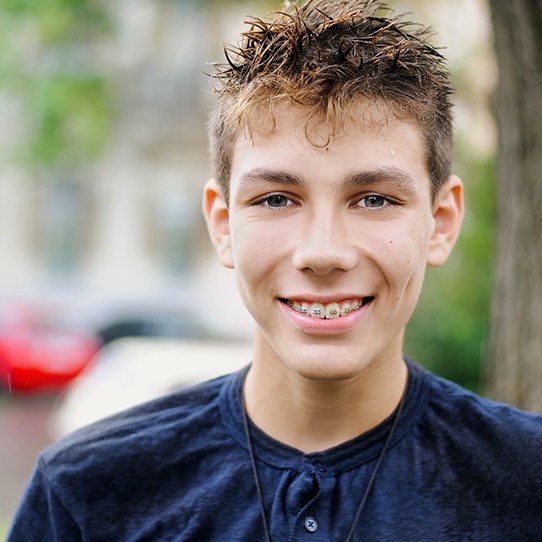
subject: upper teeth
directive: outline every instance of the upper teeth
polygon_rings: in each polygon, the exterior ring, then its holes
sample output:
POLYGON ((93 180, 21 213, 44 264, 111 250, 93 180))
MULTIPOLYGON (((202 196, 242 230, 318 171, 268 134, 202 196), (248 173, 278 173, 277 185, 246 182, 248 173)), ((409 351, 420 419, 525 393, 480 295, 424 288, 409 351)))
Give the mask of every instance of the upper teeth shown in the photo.
POLYGON ((335 302, 324 304, 316 302, 312 303, 304 302, 300 302, 288 300, 287 304, 295 310, 314 318, 325 319, 337 318, 341 316, 347 315, 358 309, 362 306, 362 299, 350 301, 345 301, 341 303, 335 302))

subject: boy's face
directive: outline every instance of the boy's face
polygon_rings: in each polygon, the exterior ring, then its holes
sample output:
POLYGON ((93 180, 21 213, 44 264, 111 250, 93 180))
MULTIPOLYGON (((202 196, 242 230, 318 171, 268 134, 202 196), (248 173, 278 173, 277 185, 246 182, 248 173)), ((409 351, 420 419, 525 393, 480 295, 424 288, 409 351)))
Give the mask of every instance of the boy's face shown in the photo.
POLYGON ((302 376, 318 380, 340 380, 354 377, 376 362, 401 363, 403 333, 420 294, 426 265, 439 265, 445 261, 457 237, 462 215, 462 189, 460 180, 452 176, 433 202, 430 195, 430 180, 425 165, 425 151, 421 135, 412 124, 385 117, 376 109, 367 109, 367 123, 363 131, 348 123, 345 133, 328 141, 327 128, 323 124, 307 139, 301 110, 284 107, 277 112, 276 130, 270 135, 239 138, 234 147, 229 206, 224 200, 216 182, 210 181, 206 188, 204 208, 212 238, 224 265, 235 268, 241 296, 257 325, 255 363, 282 364, 302 376))

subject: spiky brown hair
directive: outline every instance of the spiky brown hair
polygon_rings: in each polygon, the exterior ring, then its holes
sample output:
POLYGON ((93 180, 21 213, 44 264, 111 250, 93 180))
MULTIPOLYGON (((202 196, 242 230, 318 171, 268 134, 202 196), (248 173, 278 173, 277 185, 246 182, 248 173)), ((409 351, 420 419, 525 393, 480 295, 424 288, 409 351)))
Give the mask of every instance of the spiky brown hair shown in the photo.
POLYGON ((384 4, 375 0, 310 0, 299 5, 289 1, 269 19, 251 18, 238 46, 225 46, 226 63, 216 65, 216 72, 211 76, 219 83, 215 88, 218 98, 209 123, 209 138, 213 171, 228 201, 233 145, 241 130, 258 131, 263 126, 273 130, 273 105, 284 102, 303 107, 308 111, 307 120, 316 118, 328 121, 332 133, 340 130, 346 119, 356 122, 356 105, 369 100, 384 106, 395 116, 415 123, 426 141, 426 166, 431 179, 433 197, 450 173, 452 154, 452 119, 450 98, 452 88, 443 57, 428 41, 432 34, 427 28, 405 21, 384 4))

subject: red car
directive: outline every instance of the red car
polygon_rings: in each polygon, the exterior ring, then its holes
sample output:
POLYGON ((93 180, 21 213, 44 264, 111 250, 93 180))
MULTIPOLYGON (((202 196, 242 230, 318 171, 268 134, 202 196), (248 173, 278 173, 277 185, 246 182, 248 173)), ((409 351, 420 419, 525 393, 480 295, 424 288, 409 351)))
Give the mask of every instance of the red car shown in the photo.
POLYGON ((0 384, 10 392, 56 391, 63 388, 83 370, 101 346, 100 340, 94 334, 73 328, 62 322, 58 316, 61 312, 60 307, 17 303, 2 303, 0 307, 0 384))

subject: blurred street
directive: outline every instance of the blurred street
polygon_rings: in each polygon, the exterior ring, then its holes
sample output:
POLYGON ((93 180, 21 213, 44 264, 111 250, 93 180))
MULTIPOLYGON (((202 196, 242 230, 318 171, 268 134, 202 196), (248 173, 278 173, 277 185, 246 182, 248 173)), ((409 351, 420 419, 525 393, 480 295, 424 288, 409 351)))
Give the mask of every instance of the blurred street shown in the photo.
POLYGON ((0 541, 2 537, 2 529, 7 527, 10 522, 31 473, 38 452, 51 442, 51 438, 47 433, 47 426, 50 413, 55 403, 55 395, 19 396, 10 396, 4 391, 0 391, 0 463, 1 467, 0 472, 0 541))

